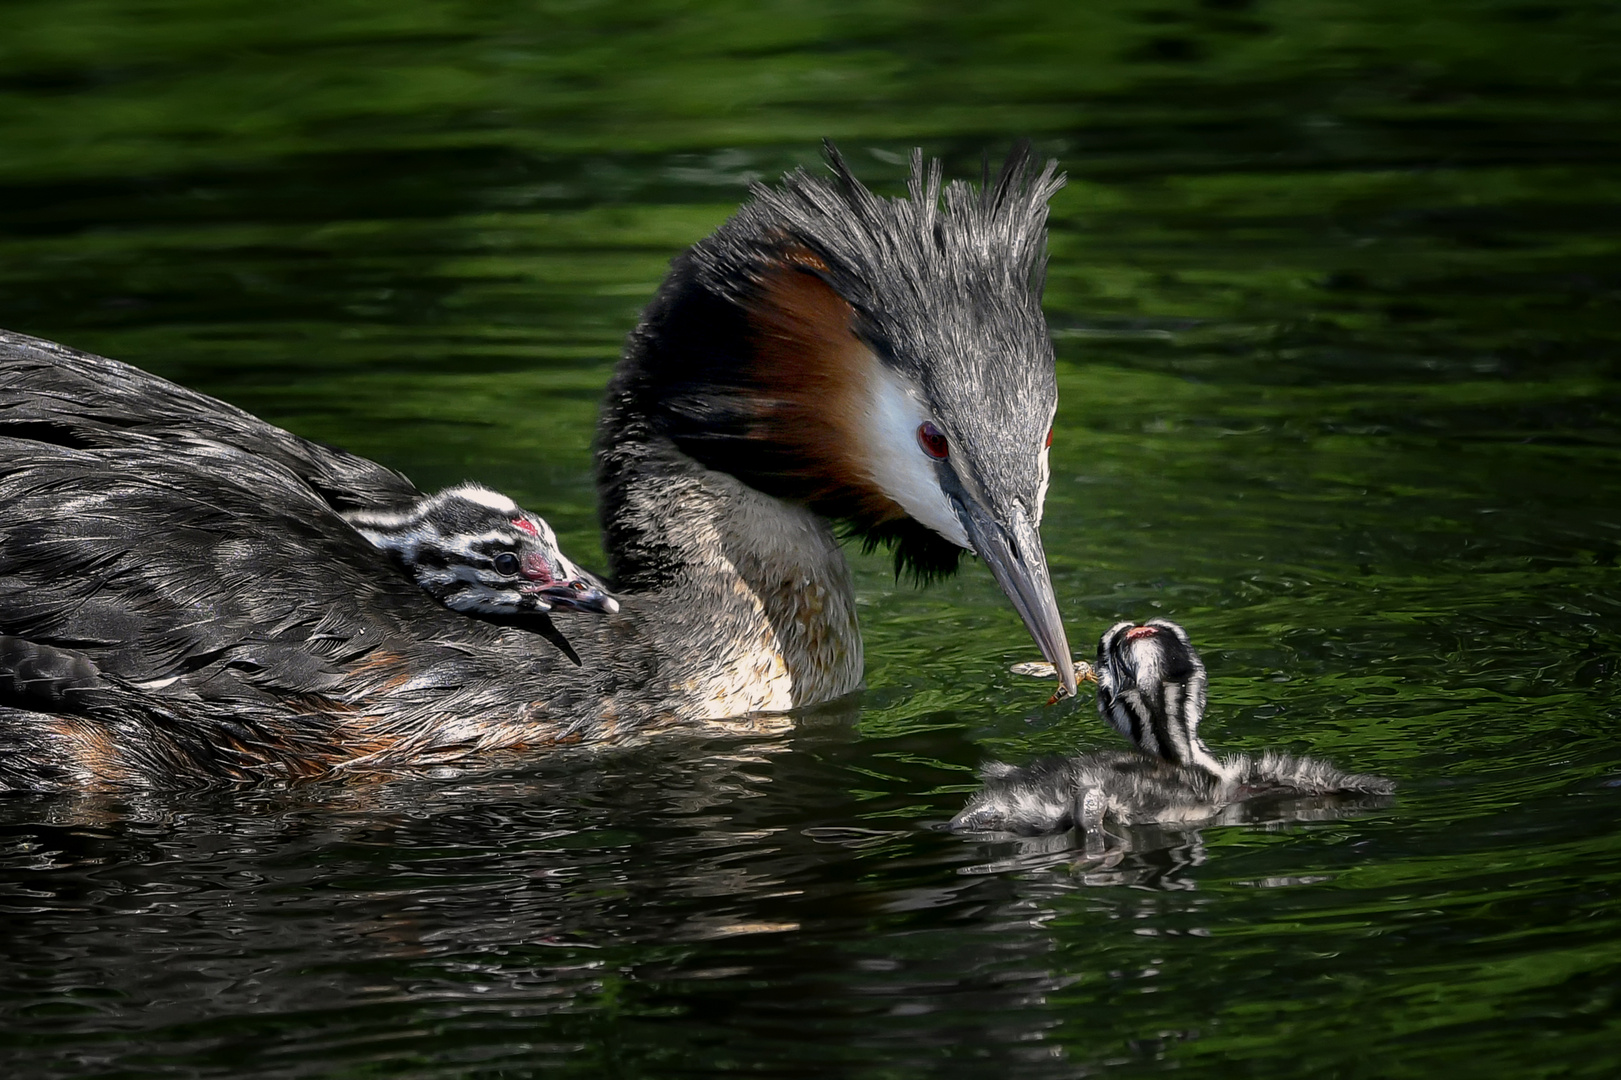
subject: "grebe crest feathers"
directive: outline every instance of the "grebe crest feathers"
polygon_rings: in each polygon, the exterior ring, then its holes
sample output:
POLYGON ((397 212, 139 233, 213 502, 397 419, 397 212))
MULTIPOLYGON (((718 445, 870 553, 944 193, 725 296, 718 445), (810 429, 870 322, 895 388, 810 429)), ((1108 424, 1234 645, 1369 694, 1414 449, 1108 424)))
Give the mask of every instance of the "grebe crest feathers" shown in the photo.
MULTIPOLYGON (((1054 357, 1041 307, 1048 200, 1061 184, 1053 162, 1036 171, 1028 146, 1019 146, 993 182, 942 184, 940 168, 915 153, 907 195, 886 199, 867 190, 830 146, 831 178, 796 170, 775 186, 758 186, 738 213, 679 259, 645 316, 611 388, 599 435, 598 464, 616 582, 631 591, 667 586, 673 566, 712 560, 718 551, 672 552, 669 533, 649 526, 678 512, 641 481, 650 460, 667 460, 735 478, 757 493, 811 510, 867 546, 891 546, 898 571, 923 579, 954 572, 965 549, 984 560, 1050 660, 1069 656, 1038 531, 1050 473, 1048 447, 1058 397, 1054 357)), ((719 542, 771 568, 765 537, 733 534, 719 542)), ((1074 693, 1074 676, 1061 672, 1065 692, 1074 693)))

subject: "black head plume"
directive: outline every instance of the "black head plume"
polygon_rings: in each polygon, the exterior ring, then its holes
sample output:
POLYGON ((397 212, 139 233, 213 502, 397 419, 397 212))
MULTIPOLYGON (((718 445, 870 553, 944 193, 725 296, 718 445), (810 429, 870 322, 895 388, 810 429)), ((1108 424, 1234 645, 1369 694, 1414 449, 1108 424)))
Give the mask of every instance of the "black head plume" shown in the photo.
POLYGON ((631 347, 642 352, 638 383, 642 406, 662 433, 703 464, 732 474, 767 493, 805 503, 869 546, 893 546, 899 570, 925 578, 953 571, 968 541, 953 505, 955 473, 941 481, 916 449, 919 417, 937 425, 951 441, 950 469, 961 471, 972 496, 993 488, 1037 521, 1045 483, 1043 446, 1057 400, 1052 354, 1039 302, 1045 270, 1047 200, 1062 184, 1053 161, 1036 173, 1028 144, 1019 144, 989 184, 943 183, 941 165, 914 152, 907 196, 885 199, 864 187, 832 144, 826 146, 831 178, 795 170, 776 186, 755 186, 750 203, 678 261, 631 347))

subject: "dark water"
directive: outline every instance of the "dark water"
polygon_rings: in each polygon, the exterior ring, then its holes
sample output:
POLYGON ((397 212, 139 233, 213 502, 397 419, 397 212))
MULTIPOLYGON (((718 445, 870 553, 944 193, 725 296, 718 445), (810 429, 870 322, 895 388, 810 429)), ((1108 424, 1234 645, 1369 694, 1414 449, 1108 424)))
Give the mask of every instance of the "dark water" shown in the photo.
POLYGON ((1399 779, 1395 805, 1352 817, 1135 833, 1105 858, 943 835, 982 758, 1114 745, 1087 705, 1042 712, 1043 689, 1006 672, 1035 651, 981 567, 925 593, 894 584, 880 559, 856 559, 870 659, 866 696, 769 740, 683 741, 362 787, 0 802, 0 1066, 7 1076, 218 1076, 819 1075, 1160 1074, 1607 1076, 1621 1068, 1621 755, 1617 666, 1621 653, 1621 10, 1611 3, 1397 2, 638 4, 13 0, 0 10, 0 324, 130 360, 406 470, 424 486, 477 477, 544 511, 588 563, 596 554, 587 448, 598 395, 622 338, 675 252, 722 221, 752 179, 815 160, 820 136, 836 136, 863 176, 892 192, 911 144, 941 155, 959 176, 1027 133, 1072 176, 1056 202, 1049 304, 1064 392, 1045 535, 1071 636, 1083 647, 1114 619, 1169 615, 1189 626, 1213 673, 1209 738, 1220 750, 1284 746, 1399 779))

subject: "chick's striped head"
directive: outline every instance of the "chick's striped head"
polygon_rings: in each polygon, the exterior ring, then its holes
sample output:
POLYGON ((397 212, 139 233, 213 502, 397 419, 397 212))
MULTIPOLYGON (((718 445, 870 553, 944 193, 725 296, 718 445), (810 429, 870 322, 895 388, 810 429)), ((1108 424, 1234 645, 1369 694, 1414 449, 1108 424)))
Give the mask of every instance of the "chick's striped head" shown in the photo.
POLYGON ((351 525, 373 545, 385 551, 421 587, 446 607, 469 614, 510 617, 539 614, 557 607, 612 614, 619 607, 602 582, 573 563, 562 553, 550 524, 502 494, 476 484, 462 484, 425 497, 397 511, 358 511, 344 515, 351 525))

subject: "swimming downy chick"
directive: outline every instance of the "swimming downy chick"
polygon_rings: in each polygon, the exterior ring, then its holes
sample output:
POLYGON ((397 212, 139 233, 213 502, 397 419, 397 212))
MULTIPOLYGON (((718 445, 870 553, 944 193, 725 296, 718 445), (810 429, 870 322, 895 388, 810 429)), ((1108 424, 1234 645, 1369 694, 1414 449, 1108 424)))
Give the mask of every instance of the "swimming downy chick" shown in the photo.
POLYGON ((1395 784, 1382 777, 1348 773, 1320 760, 1269 751, 1257 758, 1241 754, 1217 758, 1199 737, 1198 728, 1206 703, 1206 671, 1182 626, 1157 618, 1145 624, 1119 623, 1102 636, 1095 665, 1100 715, 1132 743, 1136 751, 1110 751, 1038 760, 1022 768, 992 761, 981 770, 986 785, 950 823, 953 831, 997 831, 1034 835, 1100 827, 1105 821, 1123 824, 1205 822, 1236 803, 1267 797, 1280 798, 1389 795, 1395 784))
POLYGON ((387 552, 398 566, 439 602, 454 610, 479 616, 512 618, 541 614, 556 608, 613 614, 620 607, 601 581, 564 557, 549 523, 499 492, 468 482, 421 498, 398 511, 353 511, 343 517, 372 544, 387 552))

